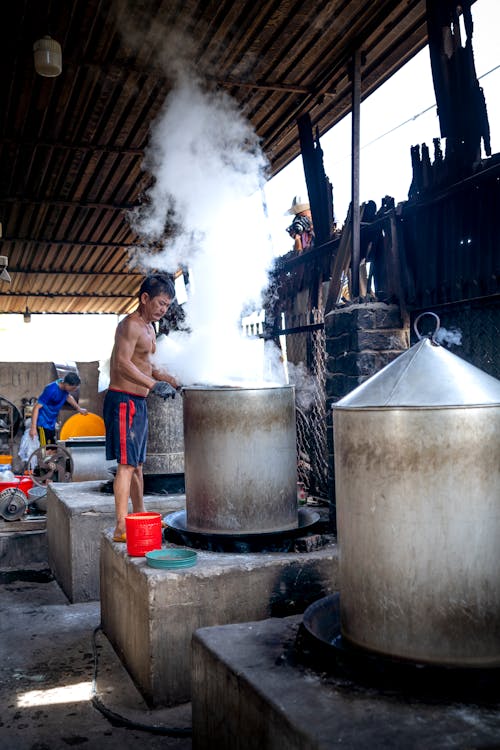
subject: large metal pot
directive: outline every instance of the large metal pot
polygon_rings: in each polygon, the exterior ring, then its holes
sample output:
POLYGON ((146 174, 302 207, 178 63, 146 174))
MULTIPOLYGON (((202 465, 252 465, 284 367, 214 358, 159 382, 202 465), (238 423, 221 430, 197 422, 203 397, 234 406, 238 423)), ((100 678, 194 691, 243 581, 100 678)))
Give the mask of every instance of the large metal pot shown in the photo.
POLYGON ((206 533, 246 534, 282 531, 298 527, 297 488, 297 475, 294 386, 265 388, 191 387, 183 389, 186 503, 186 518, 188 528, 206 533))
POLYGON ((338 532, 340 551, 340 591, 342 636, 357 645, 382 654, 414 660, 459 666, 500 666, 500 382, 439 346, 426 337, 334 406, 334 445, 338 532))

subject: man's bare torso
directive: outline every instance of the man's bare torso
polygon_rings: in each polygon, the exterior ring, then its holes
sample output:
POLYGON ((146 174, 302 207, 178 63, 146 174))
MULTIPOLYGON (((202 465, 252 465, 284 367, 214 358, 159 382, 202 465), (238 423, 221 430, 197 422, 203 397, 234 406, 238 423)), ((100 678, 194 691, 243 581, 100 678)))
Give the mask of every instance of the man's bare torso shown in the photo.
POLYGON ((115 336, 115 342, 110 361, 110 388, 124 391, 146 397, 152 385, 151 381, 153 369, 152 356, 156 349, 156 339, 154 329, 151 323, 146 323, 136 311, 119 323, 115 336))

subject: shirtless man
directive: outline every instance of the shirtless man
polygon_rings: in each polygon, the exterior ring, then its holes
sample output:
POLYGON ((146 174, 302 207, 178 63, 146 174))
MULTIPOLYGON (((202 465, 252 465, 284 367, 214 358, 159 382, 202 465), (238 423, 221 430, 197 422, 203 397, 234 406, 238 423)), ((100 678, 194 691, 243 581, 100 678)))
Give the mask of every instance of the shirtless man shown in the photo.
POLYGON ((129 497, 132 501, 133 512, 144 512, 142 465, 145 459, 148 429, 146 398, 149 392, 164 398, 175 397, 178 384, 173 377, 153 365, 152 356, 156 350, 156 334, 152 321, 159 321, 165 314, 175 296, 175 288, 171 279, 158 273, 147 277, 143 282, 138 293, 139 308, 122 320, 117 327, 114 345, 110 361, 110 385, 104 401, 103 413, 106 428, 106 456, 108 460, 116 459, 118 463, 114 486, 116 525, 113 536, 114 541, 126 542, 125 526, 129 497))

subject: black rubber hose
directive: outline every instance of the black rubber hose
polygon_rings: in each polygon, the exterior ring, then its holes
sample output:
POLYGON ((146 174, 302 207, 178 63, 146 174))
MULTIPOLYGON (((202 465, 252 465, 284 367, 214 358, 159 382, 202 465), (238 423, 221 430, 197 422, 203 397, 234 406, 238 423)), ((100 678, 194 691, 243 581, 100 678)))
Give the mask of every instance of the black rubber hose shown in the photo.
POLYGON ((93 676, 91 700, 92 704, 98 710, 114 725, 123 726, 160 735, 175 737, 188 737, 192 736, 192 731, 191 727, 173 727, 161 725, 150 725, 128 719, 106 707, 97 694, 98 657, 96 643, 96 634, 103 629, 99 626, 93 630, 92 645, 94 660, 94 672, 93 676))

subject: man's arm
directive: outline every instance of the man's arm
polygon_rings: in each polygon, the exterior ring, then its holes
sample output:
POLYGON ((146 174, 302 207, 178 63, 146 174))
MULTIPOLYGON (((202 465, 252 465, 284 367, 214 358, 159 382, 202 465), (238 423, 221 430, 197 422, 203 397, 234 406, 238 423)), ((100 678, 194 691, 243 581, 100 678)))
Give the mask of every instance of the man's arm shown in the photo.
POLYGON ((66 400, 77 412, 83 415, 87 415, 88 414, 88 410, 79 406, 79 405, 75 398, 70 394, 68 394, 66 400))
POLYGON ((180 387, 180 385, 177 380, 166 371, 161 368, 157 368, 153 367, 152 374, 153 378, 157 381, 163 381, 169 383, 172 387, 176 389, 180 387))
POLYGON ((34 407, 32 413, 30 431, 29 433, 32 438, 36 437, 37 433, 37 423, 39 411, 44 405, 37 402, 34 407))

